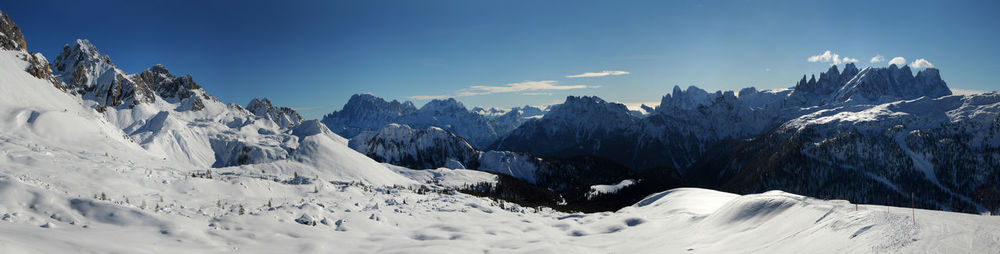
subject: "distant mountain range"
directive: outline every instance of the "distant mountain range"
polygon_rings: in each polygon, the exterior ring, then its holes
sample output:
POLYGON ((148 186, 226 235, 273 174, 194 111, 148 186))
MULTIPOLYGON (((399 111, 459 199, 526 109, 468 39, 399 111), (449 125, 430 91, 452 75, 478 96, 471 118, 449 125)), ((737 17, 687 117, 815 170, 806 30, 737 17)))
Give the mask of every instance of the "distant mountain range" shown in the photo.
MULTIPOLYGON (((478 150, 525 152, 534 156, 569 159, 581 156, 595 156, 609 159, 638 172, 655 168, 681 173, 683 184, 743 193, 780 189, 822 197, 836 197, 875 203, 886 202, 886 197, 875 193, 915 194, 921 207, 972 212, 998 209, 1000 202, 1000 95, 995 92, 960 96, 953 95, 937 69, 927 68, 915 73, 909 66, 859 69, 849 62, 842 71, 835 65, 825 72, 802 79, 791 88, 759 91, 752 87, 731 91, 708 92, 693 86, 686 89, 676 88, 662 98, 660 105, 646 114, 638 114, 622 105, 595 97, 568 97, 564 103, 551 106, 543 117, 521 118, 522 123, 509 132, 472 131, 454 119, 488 119, 497 113, 478 109, 473 114, 452 99, 433 101, 427 105, 435 112, 452 112, 446 120, 415 112, 412 103, 388 103, 369 95, 355 95, 343 111, 328 115, 324 122, 334 126, 365 125, 376 134, 363 135, 354 148, 379 160, 412 166, 411 161, 425 161, 421 166, 443 166, 450 160, 475 166, 478 150), (362 115, 390 115, 379 119, 386 123, 417 123, 418 129, 435 126, 478 144, 454 151, 446 141, 429 141, 430 146, 412 146, 404 142, 429 131, 406 131, 408 135, 386 135, 385 130, 377 132, 372 121, 343 120, 343 112, 363 112, 367 110, 379 113, 362 115), (418 159, 401 159, 387 143, 420 150, 407 153, 423 156, 418 159), (379 102, 364 104, 354 102, 359 97, 379 102), (359 105, 386 105, 362 110, 359 105), (410 105, 401 107, 408 110, 393 110, 392 105, 410 105)), ((491 126, 489 120, 481 120, 479 126, 491 126)), ((504 123, 516 125, 517 120, 504 123)))
POLYGON ((635 188, 661 189, 683 185, 704 187, 740 193, 752 193, 777 189, 819 197, 842 198, 871 203, 889 202, 886 193, 902 196, 913 193, 920 207, 969 212, 998 211, 1000 199, 1000 94, 995 92, 953 96, 938 69, 928 68, 914 73, 909 66, 859 69, 850 63, 801 80, 788 89, 707 92, 696 87, 674 87, 655 108, 645 107, 642 113, 596 97, 568 97, 564 103, 544 108, 527 106, 508 109, 467 108, 455 99, 434 100, 417 109, 412 102, 387 101, 369 94, 353 95, 343 109, 326 115, 321 121, 304 119, 291 108, 275 106, 267 98, 253 99, 245 106, 223 103, 208 93, 189 75, 175 75, 159 64, 134 74, 124 72, 87 40, 72 41, 51 63, 43 55, 29 52, 21 30, 5 16, 0 22, 0 45, 13 79, 27 76, 48 86, 43 93, 35 86, 4 90, 11 102, 71 110, 77 104, 86 110, 75 114, 17 110, 8 112, 13 122, 35 125, 47 135, 63 139, 89 135, 142 148, 143 154, 197 168, 218 168, 249 165, 351 177, 359 181, 406 182, 400 176, 352 151, 344 152, 349 147, 378 161, 417 168, 461 167, 503 174, 547 189, 583 195, 591 186, 633 180, 637 183, 621 189, 637 197, 652 193, 635 188), (74 126, 78 121, 101 131, 86 132, 52 131, 55 126, 74 126), (320 156, 324 152, 341 154, 338 161, 320 156), (365 168, 344 166, 339 161, 350 161, 365 168), (45 94, 47 99, 34 98, 32 93, 45 94))
POLYGON ((504 110, 494 108, 486 109, 477 107, 469 110, 460 102, 452 98, 443 100, 432 100, 419 109, 411 102, 387 101, 369 94, 356 94, 351 97, 342 110, 333 112, 324 116, 322 122, 339 135, 347 138, 351 138, 365 131, 375 131, 388 124, 393 123, 405 124, 417 128, 426 128, 434 126, 447 130, 465 138, 475 147, 484 148, 493 142, 499 137, 506 135, 526 121, 543 115, 545 111, 540 108, 529 106, 504 110))

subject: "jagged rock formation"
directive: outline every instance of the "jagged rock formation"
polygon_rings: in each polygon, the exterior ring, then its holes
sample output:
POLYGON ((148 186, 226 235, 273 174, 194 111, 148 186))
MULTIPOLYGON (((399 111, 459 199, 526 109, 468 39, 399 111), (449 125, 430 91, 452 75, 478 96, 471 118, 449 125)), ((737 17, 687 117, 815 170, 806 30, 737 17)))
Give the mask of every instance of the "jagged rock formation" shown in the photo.
POLYGON ((996 209, 1000 204, 997 164, 997 134, 1000 107, 995 94, 952 96, 938 69, 928 68, 913 75, 909 66, 859 69, 848 63, 842 73, 835 65, 817 77, 803 78, 792 89, 760 91, 750 87, 736 92, 709 93, 694 87, 683 90, 677 87, 661 101, 661 105, 646 117, 629 117, 622 109, 609 110, 605 103, 572 97, 541 119, 527 122, 491 147, 498 150, 526 151, 544 156, 564 157, 594 155, 613 159, 636 170, 654 167, 670 167, 684 173, 689 182, 708 187, 743 193, 780 189, 817 196, 844 197, 879 203, 872 193, 914 193, 924 200, 922 207, 976 212, 996 209), (569 104, 574 110, 559 110, 569 104), (588 119, 580 125, 575 119, 588 119), (974 176, 968 180, 957 175, 974 176))
POLYGON ((412 102, 387 101, 369 94, 357 94, 352 96, 342 110, 333 112, 324 116, 322 122, 339 135, 350 138, 363 132, 377 130, 386 125, 392 123, 404 124, 418 128, 438 127, 447 130, 465 138, 475 147, 484 147, 493 142, 500 136, 508 133, 528 119, 538 116, 541 109, 530 107, 508 111, 502 114, 491 114, 480 108, 469 111, 462 103, 454 99, 432 100, 418 110, 412 102))
POLYGON ((20 29, 9 17, 6 13, 0 12, 0 49, 18 51, 27 51, 25 39, 20 29))
POLYGON ((20 58, 29 63, 25 71, 35 77, 47 80, 59 89, 65 89, 62 84, 54 78, 47 59, 41 53, 29 53, 24 36, 19 27, 4 13, 0 11, 0 49, 20 52, 20 58))
POLYGON ((190 75, 178 77, 170 74, 164 66, 156 65, 138 74, 132 75, 127 74, 112 63, 109 56, 101 54, 88 40, 80 39, 73 44, 64 46, 63 50, 52 65, 55 71, 54 76, 65 84, 71 93, 78 94, 85 99, 97 102, 96 108, 126 106, 130 109, 141 103, 153 103, 159 98, 167 100, 171 103, 181 102, 193 110, 200 110, 204 108, 205 100, 216 100, 210 96, 192 79, 190 75))
POLYGON ((79 98, 79 103, 98 111, 108 124, 120 130, 122 136, 129 141, 136 143, 156 156, 186 162, 196 167, 220 167, 267 162, 291 157, 299 145, 300 136, 295 135, 289 130, 301 122, 301 118, 293 109, 273 106, 265 100, 247 110, 235 104, 223 104, 206 92, 190 75, 174 76, 162 65, 156 65, 138 74, 127 74, 112 63, 111 58, 102 54, 88 40, 78 39, 71 45, 65 45, 60 55, 50 64, 42 54, 29 54, 19 28, 4 14, 0 12, 0 49, 14 55, 27 63, 25 71, 36 78, 47 80, 63 91, 79 98))
POLYGON ((390 124, 377 131, 365 132, 350 140, 349 147, 378 161, 411 168, 422 169, 444 167, 474 169, 508 175, 542 187, 564 190, 622 180, 636 177, 627 168, 608 160, 591 157, 581 157, 565 159, 539 157, 526 153, 503 151, 481 151, 476 149, 463 138, 441 128, 414 129, 408 126, 399 124, 390 124))
POLYGON ((297 125, 303 121, 303 119, 294 109, 286 107, 274 107, 271 103, 269 99, 265 98, 262 99, 254 98, 247 104, 246 109, 253 113, 254 115, 268 119, 273 121, 280 126, 289 127, 297 125))

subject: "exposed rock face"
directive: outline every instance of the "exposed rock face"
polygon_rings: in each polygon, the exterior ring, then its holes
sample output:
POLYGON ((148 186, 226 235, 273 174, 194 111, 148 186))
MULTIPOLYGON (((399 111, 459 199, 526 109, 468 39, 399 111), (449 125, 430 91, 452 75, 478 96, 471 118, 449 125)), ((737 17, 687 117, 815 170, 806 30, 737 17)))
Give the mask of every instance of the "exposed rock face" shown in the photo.
POLYGON ((62 83, 55 79, 50 68, 48 60, 41 53, 29 53, 27 47, 25 39, 19 27, 4 13, 0 11, 0 49, 5 50, 20 51, 20 57, 30 64, 26 67, 25 71, 35 77, 47 80, 52 83, 55 87, 65 91, 65 88, 62 83))
POLYGON ((353 149, 369 156, 378 161, 404 166, 416 169, 430 169, 444 166, 450 160, 457 161, 465 167, 474 167, 478 165, 478 151, 462 138, 440 128, 432 127, 422 130, 413 129, 407 125, 395 124, 390 124, 376 131, 364 132, 351 139, 349 146, 353 149))
POLYGON ((480 108, 476 108, 470 111, 461 103, 454 99, 432 100, 418 110, 412 102, 387 101, 369 94, 355 94, 345 105, 342 110, 333 112, 324 116, 322 122, 339 135, 350 138, 363 132, 377 130, 388 124, 393 123, 405 124, 417 128, 439 127, 464 138, 475 147, 483 148, 494 142, 497 138, 509 132, 532 117, 539 116, 541 109, 529 107, 502 113, 495 109, 488 111, 480 108))
MULTIPOLYGON (((132 79, 139 83, 138 87, 143 90, 143 94, 152 95, 154 91, 155 94, 164 99, 170 101, 174 100, 179 101, 189 100, 192 110, 200 110, 204 108, 204 104, 203 99, 210 100, 216 100, 202 90, 202 87, 194 81, 190 75, 180 76, 173 76, 163 65, 157 64, 141 73, 132 75, 132 79), (200 91, 201 96, 198 95, 200 91)), ((155 97, 149 96, 141 98, 140 102, 147 103, 155 101, 155 97)))
POLYGON ((396 100, 388 101, 370 94, 354 94, 344 106, 342 110, 333 112, 324 116, 322 122, 329 128, 336 133, 344 137, 349 138, 359 134, 364 131, 369 131, 376 130, 387 124, 396 122, 401 116, 411 114, 417 111, 417 109, 412 102, 407 101, 402 103, 396 100))
MULTIPOLYGON (((358 135, 349 141, 349 147, 378 161, 418 169, 433 168, 445 166, 452 167, 460 167, 508 175, 535 185, 562 191, 586 188, 592 185, 629 179, 638 179, 636 175, 629 171, 626 167, 606 159, 591 157, 581 157, 569 159, 544 158, 525 153, 504 151, 480 151, 476 149, 463 138, 437 127, 430 127, 426 129, 414 129, 408 126, 399 124, 389 124, 377 131, 368 131, 358 135)), ((563 193, 571 196, 581 194, 571 191, 563 193)))
POLYGON ((303 119, 294 109, 286 107, 274 107, 268 98, 264 98, 262 99, 254 98, 247 104, 246 109, 255 115, 261 117, 274 121, 279 126, 283 128, 290 127, 297 125, 303 121, 303 119))
POLYGON ((52 64, 55 78, 65 84, 69 92, 80 95, 85 99, 97 102, 99 107, 115 107, 126 105, 130 108, 142 103, 154 103, 158 97, 172 103, 181 102, 190 110, 200 110, 204 108, 204 100, 216 100, 203 91, 202 87, 194 81, 190 75, 180 76, 174 76, 163 65, 156 65, 138 74, 127 74, 112 63, 109 56, 101 54, 88 40, 80 39, 73 44, 64 46, 63 51, 52 64))
POLYGON ((877 68, 867 67, 842 87, 836 94, 836 101, 841 102, 855 101, 880 103, 901 100, 915 99, 921 97, 935 98, 952 94, 946 84, 940 77, 939 70, 931 68, 921 71, 914 77, 908 65, 898 69, 895 64, 885 68, 877 68))
POLYGON ((27 52, 27 48, 25 39, 20 29, 9 17, 6 13, 0 12, 0 49, 8 50, 21 51, 27 52))
POLYGON ((148 89, 137 87, 136 83, 127 78, 127 74, 116 67, 107 55, 102 55, 88 40, 78 40, 72 45, 64 46, 63 51, 53 63, 56 77, 66 84, 70 92, 82 95, 84 99, 96 101, 100 106, 116 107, 127 102, 130 107, 143 101, 141 100, 131 100, 136 97, 143 98, 148 98, 152 96, 148 89))
POLYGON ((24 60, 30 64, 26 67, 26 71, 33 76, 37 78, 47 80, 51 83, 57 88, 64 91, 66 90, 62 82, 58 81, 53 75, 48 61, 41 53, 37 53, 33 54, 25 54, 24 60))

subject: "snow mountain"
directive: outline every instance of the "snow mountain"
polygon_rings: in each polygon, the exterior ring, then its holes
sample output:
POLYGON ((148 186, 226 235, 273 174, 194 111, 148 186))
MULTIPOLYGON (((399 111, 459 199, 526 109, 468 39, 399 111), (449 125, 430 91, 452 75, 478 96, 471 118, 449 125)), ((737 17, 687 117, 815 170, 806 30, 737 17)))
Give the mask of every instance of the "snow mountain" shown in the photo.
POLYGON ((953 96, 937 69, 927 68, 914 75, 908 66, 858 69, 849 62, 841 73, 835 65, 817 78, 803 78, 793 88, 759 91, 754 88, 712 93, 693 87, 683 90, 676 86, 652 113, 643 117, 630 116, 619 103, 617 107, 598 99, 571 97, 540 119, 529 121, 492 145, 490 149, 529 152, 540 156, 564 158, 583 155, 593 155, 612 159, 635 170, 668 166, 684 175, 686 183, 740 193, 753 193, 777 188, 815 196, 845 197, 873 202, 886 201, 870 195, 873 190, 901 195, 911 192, 924 200, 921 207, 972 212, 996 211, 1000 206, 997 171, 993 161, 1000 143, 995 140, 996 125, 1000 124, 995 93, 953 96))
MULTIPOLYGON (((867 252, 902 252, 987 253, 1000 247, 998 217, 852 203, 842 200, 823 200, 777 191, 747 195, 688 188, 654 192, 621 209, 596 213, 567 213, 540 206, 524 206, 493 197, 480 197, 458 190, 461 186, 497 184, 503 176, 462 169, 413 170, 379 163, 349 148, 347 141, 316 120, 300 121, 292 111, 272 106, 267 99, 252 100, 246 107, 222 103, 208 95, 187 76, 175 76, 159 65, 139 74, 126 75, 100 56, 94 64, 85 62, 77 83, 66 83, 66 73, 55 74, 42 55, 29 53, 19 29, 0 11, 0 180, 0 253, 279 253, 292 251, 304 253, 362 252, 413 253, 522 252, 542 253, 681 252, 740 253, 744 252, 793 253, 807 248, 822 253, 867 252), (210 164, 234 162, 232 156, 247 163, 214 167, 210 164)), ((638 184, 599 185, 597 190, 627 192, 638 184)), ((970 101, 968 107, 987 108, 990 101, 970 101)), ((442 134, 427 134, 438 143, 442 134)), ((400 125, 396 136, 408 136, 400 125)), ((985 121, 974 114, 954 117, 965 117, 985 121)), ((590 173, 600 174, 603 168, 595 166, 590 173)))
POLYGON ((378 161, 400 166, 417 169, 429 169, 443 167, 465 169, 472 169, 506 175, 546 188, 563 189, 581 186, 587 186, 626 179, 632 176, 626 167, 609 161, 592 158, 576 158, 568 159, 542 158, 526 153, 503 151, 481 151, 476 149, 463 138, 441 128, 431 127, 421 130, 398 124, 390 124, 377 131, 364 132, 349 141, 351 148, 378 161))
POLYGON ((496 140, 500 136, 505 135, 525 121, 543 114, 541 109, 527 106, 510 110, 500 114, 493 114, 500 111, 495 109, 490 113, 483 109, 469 110, 461 103, 453 98, 432 100, 420 108, 416 108, 412 102, 386 101, 371 94, 356 94, 351 97, 342 110, 333 112, 324 116, 322 122, 338 134, 347 138, 351 138, 365 131, 375 131, 388 124, 394 123, 407 125, 422 129, 434 126, 447 130, 465 138, 475 147, 485 147, 496 140))
POLYGON ((263 117, 276 123, 278 126, 291 127, 295 126, 303 122, 303 118, 294 109, 287 107, 276 107, 272 105, 269 99, 265 98, 254 98, 247 104, 246 109, 248 110, 256 116, 263 117))

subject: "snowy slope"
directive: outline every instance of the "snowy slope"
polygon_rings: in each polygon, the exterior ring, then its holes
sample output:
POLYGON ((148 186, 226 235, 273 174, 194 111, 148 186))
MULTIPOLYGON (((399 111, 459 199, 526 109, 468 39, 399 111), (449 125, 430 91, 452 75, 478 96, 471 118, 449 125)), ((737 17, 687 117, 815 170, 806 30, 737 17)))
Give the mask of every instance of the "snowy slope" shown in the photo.
MULTIPOLYGON (((100 97, 62 89, 47 77, 35 77, 33 58, 25 49, 0 49, 0 253, 286 253, 462 253, 475 252, 596 253, 623 252, 797 253, 806 250, 819 253, 886 252, 988 253, 1000 247, 1000 217, 866 205, 857 206, 842 200, 825 201, 777 191, 745 196, 701 189, 675 189, 652 195, 636 204, 614 212, 568 214, 545 208, 538 209, 462 194, 447 188, 496 178, 481 172, 445 169, 418 171, 378 163, 348 148, 348 142, 314 119, 286 128, 265 116, 235 105, 225 105, 195 89, 188 98, 160 95, 186 93, 168 85, 165 90, 151 89, 154 100, 134 103, 136 96, 100 97), (210 163, 234 143, 245 145, 248 155, 281 149, 285 156, 241 165, 210 167, 210 163), (202 98, 200 107, 192 98, 202 98)), ((992 107, 971 96, 961 107, 981 109, 992 107)), ((163 76, 162 84, 186 84, 191 79, 163 76)), ((979 114, 948 113, 951 119, 979 119, 979 114)), ((98 82, 91 87, 116 87, 98 82)), ((4 39, 0 46, 18 45, 4 39)))

